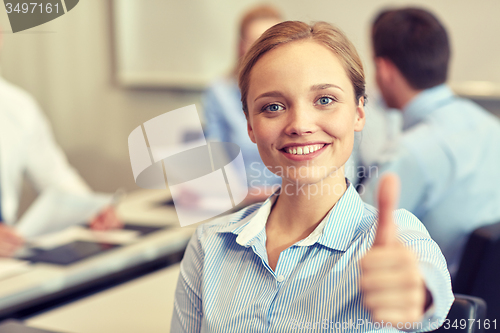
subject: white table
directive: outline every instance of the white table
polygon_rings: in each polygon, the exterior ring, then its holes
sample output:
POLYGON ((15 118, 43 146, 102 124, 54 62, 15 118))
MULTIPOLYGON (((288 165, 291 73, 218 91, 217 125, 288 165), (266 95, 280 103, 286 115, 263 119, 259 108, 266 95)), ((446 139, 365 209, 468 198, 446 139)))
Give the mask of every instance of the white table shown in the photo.
POLYGON ((178 219, 175 210, 172 206, 161 206, 160 203, 171 198, 169 190, 150 190, 142 189, 127 194, 119 205, 117 209, 119 215, 123 220, 136 223, 135 222, 148 225, 157 225, 161 226, 166 225, 172 225, 179 226, 178 219))
POLYGON ((165 333, 170 331, 170 323, 173 310, 173 304, 174 294, 179 272, 179 263, 151 274, 78 301, 57 309, 44 313, 24 322, 28 326, 61 332, 78 333, 165 333))
POLYGON ((118 207, 119 216, 125 221, 137 224, 160 226, 170 226, 170 228, 152 233, 141 238, 137 242, 103 253, 68 266, 62 266, 40 263, 34 264, 32 269, 24 273, 0 280, 0 314, 9 313, 12 309, 21 308, 26 304, 45 297, 49 297, 55 293, 73 288, 119 272, 125 269, 142 265, 183 249, 194 231, 194 227, 179 227, 174 207, 158 206, 159 202, 168 199, 169 195, 167 191, 142 190, 128 196, 118 207))

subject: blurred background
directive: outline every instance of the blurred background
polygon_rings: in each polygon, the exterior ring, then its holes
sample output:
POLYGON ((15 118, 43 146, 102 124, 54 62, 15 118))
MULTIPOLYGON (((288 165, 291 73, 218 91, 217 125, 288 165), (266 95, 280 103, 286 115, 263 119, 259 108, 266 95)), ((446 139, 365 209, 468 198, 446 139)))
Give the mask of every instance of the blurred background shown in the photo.
MULTIPOLYGON (((26 90, 35 97, 50 121, 57 141, 62 147, 71 163, 95 191, 113 192, 120 187, 130 190, 138 189, 133 178, 128 152, 127 139, 131 131, 144 122, 165 112, 196 103, 199 113, 203 112, 200 101, 203 90, 211 80, 231 71, 236 61, 237 29, 241 14, 250 7, 263 1, 199 0, 176 1, 172 0, 82 0, 73 10, 53 21, 19 33, 12 33, 6 12, 0 11, 1 42, 0 57, 1 76, 26 90)), ((454 91, 473 99, 492 112, 500 115, 500 19, 500 0, 450 0, 392 1, 376 0, 324 1, 276 0, 268 2, 282 11, 288 20, 316 21, 323 20, 339 26, 357 47, 365 66, 369 88, 374 89, 373 70, 369 40, 369 26, 376 13, 384 7, 413 5, 431 9, 445 25, 451 38, 453 52, 449 81, 454 91)), ((37 194, 26 184, 21 209, 21 214, 37 194)))

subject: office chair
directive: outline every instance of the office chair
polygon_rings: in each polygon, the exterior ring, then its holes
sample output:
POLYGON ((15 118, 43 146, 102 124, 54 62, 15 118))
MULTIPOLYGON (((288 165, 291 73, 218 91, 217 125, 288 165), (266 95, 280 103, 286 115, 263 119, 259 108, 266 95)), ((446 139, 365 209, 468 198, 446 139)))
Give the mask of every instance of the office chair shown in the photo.
POLYGON ((496 331, 494 325, 490 320, 485 327, 486 309, 486 303, 480 298, 465 295, 455 294, 455 300, 447 317, 447 320, 443 326, 432 332, 455 332, 478 333, 492 331, 496 331))
POLYGON ((500 222, 495 224, 476 229, 470 236, 462 257, 458 272, 452 281, 453 287, 453 292, 461 294, 465 294, 482 298, 487 303, 488 307, 486 318, 493 320, 498 319, 497 322, 500 323, 500 222))

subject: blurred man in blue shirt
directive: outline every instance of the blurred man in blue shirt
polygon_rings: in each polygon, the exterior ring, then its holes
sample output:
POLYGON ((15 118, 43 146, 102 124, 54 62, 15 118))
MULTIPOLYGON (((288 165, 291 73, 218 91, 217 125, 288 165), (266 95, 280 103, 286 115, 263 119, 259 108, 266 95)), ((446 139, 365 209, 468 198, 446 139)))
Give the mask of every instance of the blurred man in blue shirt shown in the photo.
MULTIPOLYGON (((397 145, 393 145, 390 157, 378 162, 380 174, 387 171, 396 172, 401 179, 402 187, 400 207, 411 211, 424 223, 432 237, 440 246, 447 260, 450 273, 454 274, 458 268, 463 249, 471 232, 481 226, 500 221, 500 120, 472 102, 455 95, 446 84, 450 49, 446 30, 432 14, 424 10, 414 8, 398 9, 381 12, 373 23, 372 37, 377 84, 387 106, 402 111, 403 119, 403 133, 397 145)), ((378 178, 366 179, 363 199, 369 203, 374 203, 378 178)))

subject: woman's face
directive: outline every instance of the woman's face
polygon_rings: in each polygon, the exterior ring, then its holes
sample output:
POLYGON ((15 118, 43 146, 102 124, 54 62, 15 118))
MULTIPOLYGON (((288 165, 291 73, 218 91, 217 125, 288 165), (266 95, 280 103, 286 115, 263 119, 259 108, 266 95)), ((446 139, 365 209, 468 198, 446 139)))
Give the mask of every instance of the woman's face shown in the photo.
POLYGON ((252 141, 257 144, 262 160, 271 171, 287 180, 301 184, 315 184, 330 175, 335 175, 337 170, 343 167, 352 152, 355 131, 361 131, 364 125, 365 117, 362 100, 356 104, 353 86, 337 56, 329 49, 319 43, 309 40, 301 40, 282 45, 264 54, 253 67, 250 74, 250 82, 247 100, 248 108, 248 132, 252 141))

